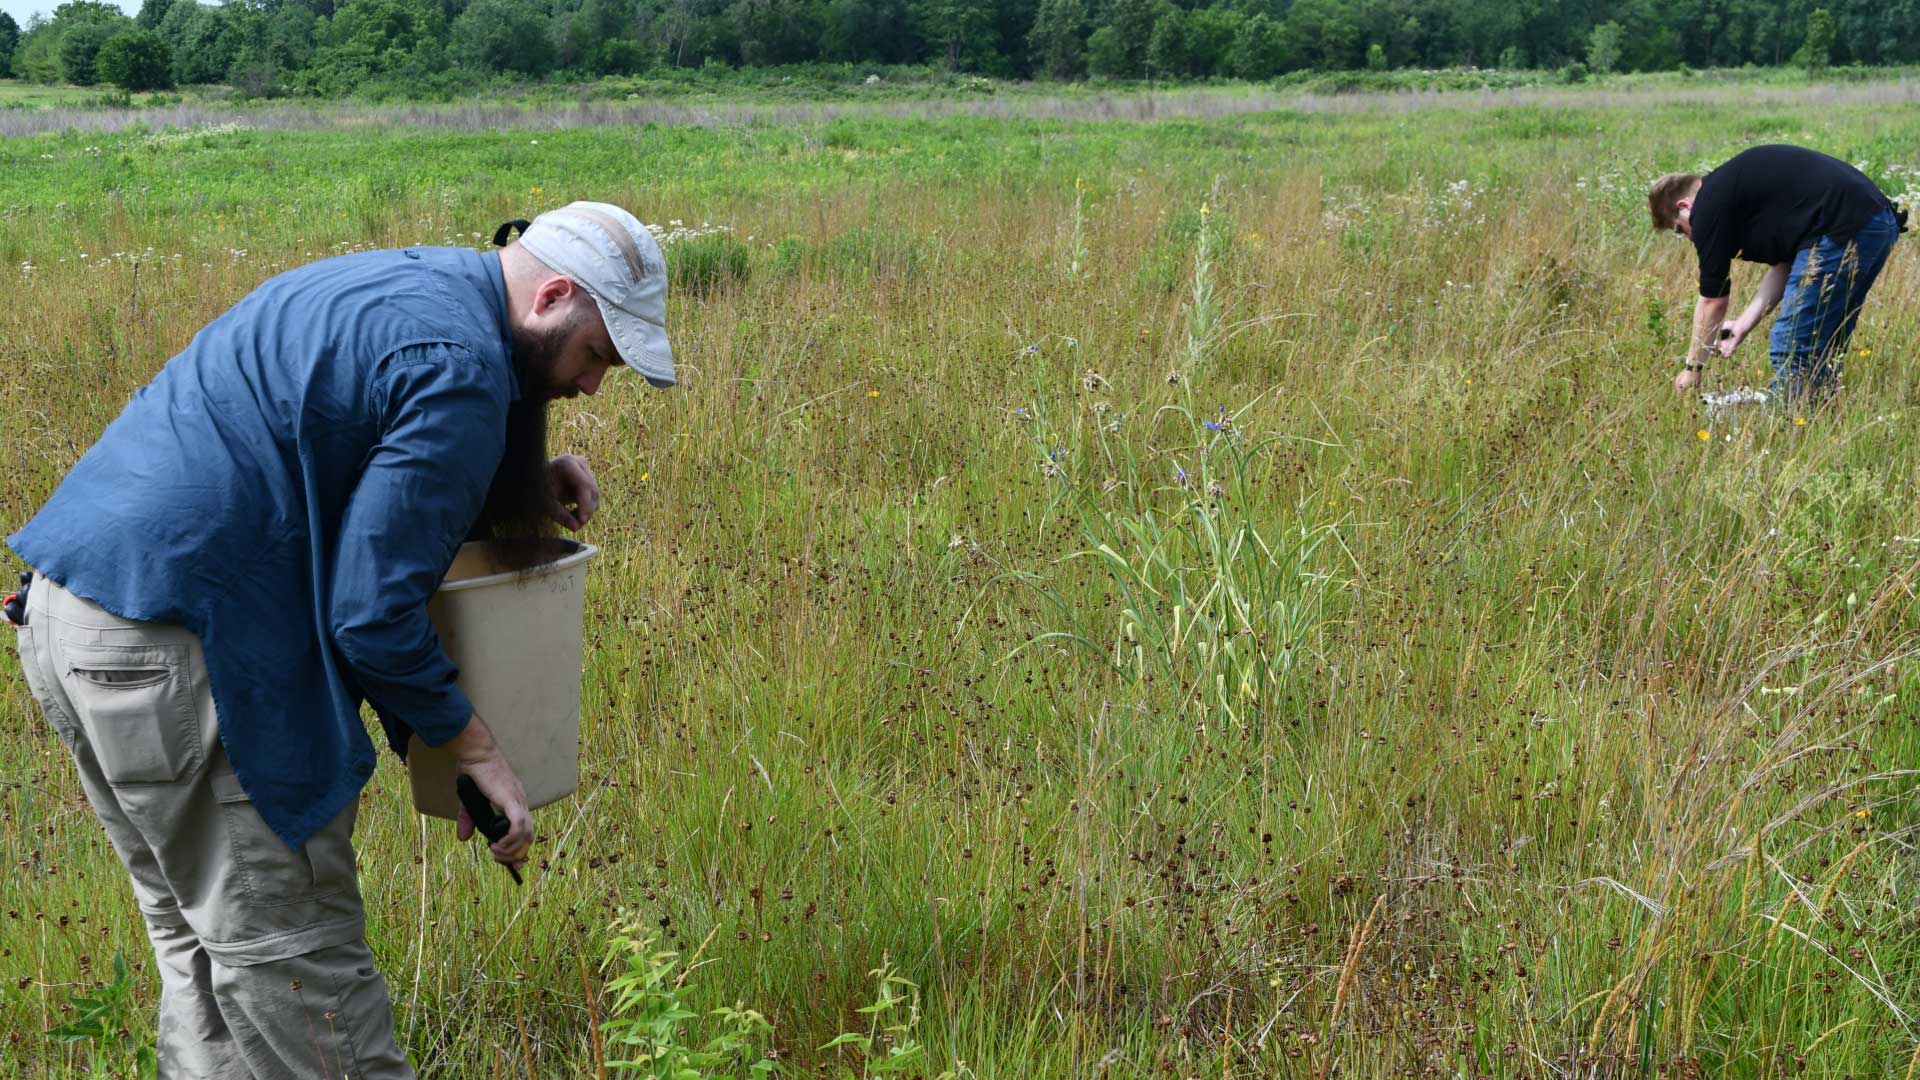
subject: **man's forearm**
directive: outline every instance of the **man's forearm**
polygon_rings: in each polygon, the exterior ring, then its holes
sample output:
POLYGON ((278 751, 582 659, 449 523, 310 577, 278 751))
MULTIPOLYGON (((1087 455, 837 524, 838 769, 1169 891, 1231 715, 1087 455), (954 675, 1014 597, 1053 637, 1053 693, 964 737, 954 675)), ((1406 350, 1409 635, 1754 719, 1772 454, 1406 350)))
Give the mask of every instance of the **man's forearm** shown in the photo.
POLYGON ((1700 297, 1696 302, 1691 343, 1687 356, 1689 364, 1704 365, 1710 354, 1719 326, 1724 320, 1729 304, 1729 297, 1700 297))
POLYGON ((1779 263, 1771 266, 1761 280, 1751 301, 1738 321, 1738 328, 1743 336, 1753 330, 1781 301, 1790 269, 1790 263, 1779 263))

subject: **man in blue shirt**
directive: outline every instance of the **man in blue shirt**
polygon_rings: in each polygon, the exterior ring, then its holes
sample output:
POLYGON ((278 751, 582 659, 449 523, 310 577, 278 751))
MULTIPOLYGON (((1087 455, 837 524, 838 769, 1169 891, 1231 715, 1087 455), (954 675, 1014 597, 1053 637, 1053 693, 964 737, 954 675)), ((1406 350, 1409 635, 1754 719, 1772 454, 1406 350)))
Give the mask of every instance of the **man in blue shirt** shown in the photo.
POLYGON ((512 826, 491 848, 495 860, 517 867, 533 837, 524 791, 457 683, 425 609, 460 544, 472 535, 530 539, 551 519, 575 529, 594 516, 600 492, 583 458, 545 456, 545 413, 552 399, 596 392, 612 364, 621 360, 659 387, 676 381, 665 325, 665 267, 652 235, 624 209, 583 201, 541 216, 498 253, 424 248, 347 255, 273 277, 204 329, 137 394, 9 545, 35 569, 19 631, 20 655, 34 697, 73 756, 88 796, 129 872, 155 948, 163 988, 158 1035, 163 1077, 413 1077, 393 1038, 389 996, 367 950, 351 840, 357 798, 376 761, 358 711, 370 701, 396 749, 412 734, 451 753, 512 826))

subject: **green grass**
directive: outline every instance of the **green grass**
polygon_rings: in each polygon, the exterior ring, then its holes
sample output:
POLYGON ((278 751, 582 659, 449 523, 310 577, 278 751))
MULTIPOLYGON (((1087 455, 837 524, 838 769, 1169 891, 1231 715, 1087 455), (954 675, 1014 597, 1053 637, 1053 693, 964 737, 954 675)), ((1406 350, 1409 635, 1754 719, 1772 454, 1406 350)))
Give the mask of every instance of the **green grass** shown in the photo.
POLYGON ((53 105, 75 105, 88 103, 100 98, 99 89, 68 86, 50 86, 9 79, 0 79, 0 107, 33 107, 53 105))
MULTIPOLYGON (((920 987, 929 1076, 1905 1076, 1916 1050, 1914 863, 1915 662, 1915 266, 1903 244, 1867 309, 1836 409, 1712 427, 1668 387, 1691 306, 1691 250, 1646 228, 1645 182, 1773 138, 1828 148, 1904 192, 1920 118, 1860 104, 1744 111, 1695 103, 1254 117, 1148 125, 967 119, 463 134, 383 130, 43 136, 0 141, 0 350, 11 421, 0 433, 0 528, 16 527, 162 360, 267 274, 340 249, 477 240, 499 221, 586 196, 624 202, 649 221, 723 224, 747 252, 706 240, 670 313, 685 383, 663 394, 621 378, 555 420, 556 448, 587 453, 610 497, 586 536, 606 550, 590 576, 581 793, 536 815, 544 838, 525 890, 409 811, 401 771, 386 761, 366 794, 358 843, 374 946, 392 985, 401 1036, 426 1075, 489 1075, 532 1054, 539 1077, 594 1074, 584 979, 622 908, 693 960, 689 1000, 764 1012, 784 1060, 805 1076, 851 1060, 820 1047, 863 1023, 882 961, 920 987)), ((8 653, 0 739, 0 1059, 14 1075, 85 1075, 90 1050, 41 1036, 129 957, 140 1040, 156 998, 137 911, 61 749, 31 706, 8 653)), ((1722 386, 1760 380, 1759 344, 1713 376, 1722 386)))
MULTIPOLYGON (((118 95, 120 91, 110 86, 85 87, 68 85, 46 85, 13 79, 0 79, 0 109, 13 108, 38 108, 56 106, 89 106, 99 104, 105 97, 118 95)), ((153 103, 178 101, 181 95, 173 93, 137 93, 129 96, 128 101, 135 106, 153 103)))

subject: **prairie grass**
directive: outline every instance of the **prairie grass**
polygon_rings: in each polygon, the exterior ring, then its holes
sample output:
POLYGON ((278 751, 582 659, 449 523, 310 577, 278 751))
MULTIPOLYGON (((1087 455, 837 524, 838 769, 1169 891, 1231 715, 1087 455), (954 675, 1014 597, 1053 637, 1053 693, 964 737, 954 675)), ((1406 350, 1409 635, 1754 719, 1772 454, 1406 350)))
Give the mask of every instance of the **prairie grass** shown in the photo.
MULTIPOLYGON (((580 794, 536 815, 543 838, 524 890, 408 809, 405 779, 389 761, 366 792, 359 835, 364 892, 402 1036, 424 1075, 594 1076, 610 926, 651 927, 686 961, 685 1007, 755 1009, 796 1075, 827 1075, 867 1023, 877 969, 912 982, 927 1077, 1908 1076, 1916 1059, 1915 666, 1915 265, 1901 244, 1869 304, 1834 408, 1710 423, 1668 386, 1691 307, 1691 251, 1645 226, 1645 181, 1774 138, 1828 148, 1904 192, 1920 118, 1858 105, 1581 107, 1568 106, 1136 123, 945 118, 707 129, 77 133, 0 141, 0 394, 0 527, 17 526, 163 358, 266 275, 340 249, 478 240, 499 221, 584 196, 624 202, 649 221, 717 222, 745 252, 711 241, 671 312, 685 381, 665 394, 622 379, 556 418, 556 447, 587 453, 610 497, 586 535, 606 552, 591 572, 580 794)), ((43 1036, 128 956, 144 1031, 157 990, 123 874, 6 652, 0 736, 0 1073, 83 1076, 93 1049, 43 1036)), ((1760 380, 1757 351, 1715 370, 1717 388, 1760 380)))

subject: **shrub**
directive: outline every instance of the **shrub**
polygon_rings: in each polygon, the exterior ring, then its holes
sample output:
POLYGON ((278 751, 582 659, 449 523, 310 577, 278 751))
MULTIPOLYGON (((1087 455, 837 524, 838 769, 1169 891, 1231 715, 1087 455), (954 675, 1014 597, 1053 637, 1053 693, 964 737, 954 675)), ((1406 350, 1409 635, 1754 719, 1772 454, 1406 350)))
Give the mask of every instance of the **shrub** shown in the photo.
POLYGON ((1624 31, 1618 22, 1608 21, 1595 27, 1590 37, 1586 61, 1595 74, 1606 74, 1612 72, 1620 59, 1624 37, 1624 31))
POLYGON ((865 227, 859 227, 833 237, 822 246, 819 252, 818 264, 828 272, 854 279, 904 279, 913 277, 921 270, 925 257, 917 241, 895 231, 865 227))
POLYGON ((172 54, 167 44, 156 32, 145 30, 128 30, 115 35, 100 48, 97 60, 97 73, 100 79, 129 92, 138 92, 170 88, 173 84, 171 72, 172 54))
POLYGON ((684 239, 671 245, 667 251, 671 286, 675 289, 688 291, 696 295, 705 295, 727 286, 736 286, 747 281, 750 269, 750 252, 744 244, 725 232, 684 239))
POLYGON ((89 22, 76 26, 69 30, 61 40, 58 52, 61 75, 69 82, 78 86, 94 86, 99 81, 98 58, 103 48, 120 30, 117 26, 104 22, 89 22))
POLYGON ((1793 57, 1793 63, 1809 71, 1823 71, 1830 64, 1835 35, 1835 22, 1827 8, 1815 8, 1808 16, 1806 37, 1803 44, 1793 57))
POLYGON ((775 270, 782 273, 788 273, 798 270, 805 262, 808 246, 805 240, 798 236, 789 235, 775 242, 772 247, 772 260, 775 270))

